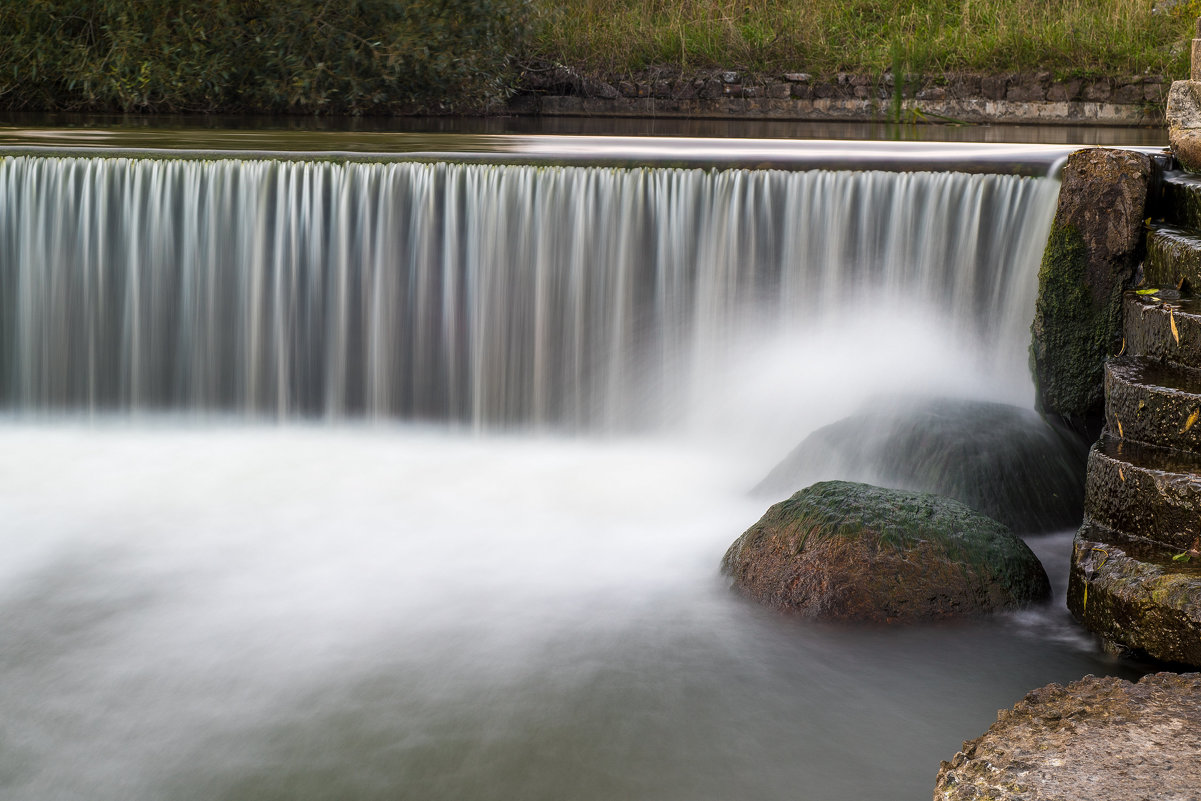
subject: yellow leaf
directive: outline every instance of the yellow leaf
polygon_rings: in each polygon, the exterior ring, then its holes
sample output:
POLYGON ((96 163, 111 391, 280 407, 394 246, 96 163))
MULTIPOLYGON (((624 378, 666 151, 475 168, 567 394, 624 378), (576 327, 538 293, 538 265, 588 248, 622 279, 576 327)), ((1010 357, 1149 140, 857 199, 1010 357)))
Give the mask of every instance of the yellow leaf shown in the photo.
POLYGON ((1127 339, 1123 338, 1121 348, 1117 356, 1121 356, 1124 352, 1126 348, 1126 340, 1127 339))
POLYGON ((1170 326, 1171 332, 1178 346, 1178 348, 1180 344, 1180 340, 1178 330, 1174 320, 1174 311, 1170 309, 1170 326))
POLYGON ((1124 482, 1125 480, 1124 473, 1121 467, 1118 468, 1118 469, 1120 480, 1124 482))
POLYGON ((1180 431, 1180 433, 1187 432, 1197 421, 1200 416, 1201 418, 1201 407, 1193 410, 1191 414, 1188 417, 1183 427, 1180 431))
POLYGON ((1115 422, 1117 427, 1119 439, 1120 438, 1124 437, 1121 424, 1120 419, 1115 416, 1115 422))

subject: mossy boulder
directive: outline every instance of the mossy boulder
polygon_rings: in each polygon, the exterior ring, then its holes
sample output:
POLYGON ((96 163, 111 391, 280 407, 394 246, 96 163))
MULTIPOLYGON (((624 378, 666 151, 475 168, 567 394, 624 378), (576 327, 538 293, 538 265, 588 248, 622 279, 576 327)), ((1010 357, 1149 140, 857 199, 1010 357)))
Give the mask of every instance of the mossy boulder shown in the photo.
POLYGON ((1100 427, 1100 410, 1103 403, 1102 363, 1121 349, 1122 293, 1131 283, 1144 249, 1144 213, 1152 168, 1150 157, 1142 153, 1098 148, 1071 153, 1064 169, 1058 206, 1039 272, 1039 289, 1032 328, 1031 366, 1037 386, 1039 407, 1095 434, 1100 427))
POLYGON ((1082 518, 1084 476, 1089 444, 1076 433, 1046 420, 1032 410, 1004 404, 963 399, 925 398, 878 402, 862 412, 814 431, 773 470, 754 491, 780 497, 820 479, 834 478, 939 494, 955 499, 1023 534, 1077 528, 1082 518))
POLYGON ((764 516, 733 543, 721 563, 737 589, 764 604, 818 619, 888 623, 922 621, 983 614, 1020 607, 1049 598, 1050 588, 1046 572, 1029 548, 1003 525, 951 499, 925 493, 895 490, 844 481, 819 482, 770 507, 764 516))

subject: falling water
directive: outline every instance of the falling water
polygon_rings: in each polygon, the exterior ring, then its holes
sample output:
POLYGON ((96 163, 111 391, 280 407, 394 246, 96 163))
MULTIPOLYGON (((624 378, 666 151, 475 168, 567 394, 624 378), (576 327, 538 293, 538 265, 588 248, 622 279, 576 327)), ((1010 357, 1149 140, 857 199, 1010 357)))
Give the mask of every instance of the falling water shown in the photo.
POLYGON ((795 328, 836 305, 861 315, 874 299, 941 306, 951 336, 977 352, 983 368, 1025 384, 1025 349, 1034 270, 1056 188, 1053 181, 1012 176, 920 173, 516 167, 442 164, 10 157, 0 161, 0 403, 15 410, 215 410, 273 417, 356 415, 469 423, 621 428, 657 423, 673 388, 686 387, 738 337, 795 328))
MULTIPOLYGON (((11 156, 0 160, 0 642, 0 796, 17 801, 327 801, 331 799, 660 801, 928 799, 938 764, 1036 685, 1128 670, 1101 657, 1057 606, 958 625, 889 629, 827 627, 788 619, 735 597, 716 570, 721 553, 766 505, 747 493, 801 437, 883 391, 935 392, 1030 403, 1026 350, 1037 264, 1058 186, 1053 179, 933 173, 604 168, 11 156)), ((1033 541, 1062 597, 1069 533, 1033 541)))

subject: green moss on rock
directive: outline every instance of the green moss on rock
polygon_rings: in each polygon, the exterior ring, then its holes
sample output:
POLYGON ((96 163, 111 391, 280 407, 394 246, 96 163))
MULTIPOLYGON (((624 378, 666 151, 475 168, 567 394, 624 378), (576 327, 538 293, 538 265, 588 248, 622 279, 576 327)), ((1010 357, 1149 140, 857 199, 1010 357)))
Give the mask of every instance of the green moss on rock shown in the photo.
POLYGON ((1143 217, 1152 165, 1146 154, 1098 148, 1072 153, 1064 170, 1059 203, 1040 269, 1038 296, 1032 328, 1031 364, 1038 390, 1039 408, 1083 424, 1099 419, 1103 402, 1102 365, 1106 358, 1118 352, 1121 346, 1122 292, 1131 282, 1144 247, 1143 217))
POLYGON ((762 519, 735 541, 722 560, 722 569, 733 577, 735 586, 760 602, 816 618, 882 622, 900 622, 987 613, 1046 599, 1050 586, 1041 564, 1025 544, 1001 524, 953 500, 926 493, 899 491, 850 482, 833 481, 817 483, 772 506, 762 519))

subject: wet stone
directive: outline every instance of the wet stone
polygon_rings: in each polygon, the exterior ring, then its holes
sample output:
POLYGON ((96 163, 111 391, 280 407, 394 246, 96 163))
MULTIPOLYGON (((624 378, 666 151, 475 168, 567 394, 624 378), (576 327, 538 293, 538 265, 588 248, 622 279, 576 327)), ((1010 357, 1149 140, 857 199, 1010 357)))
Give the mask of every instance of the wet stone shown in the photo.
POLYGON ((1167 287, 1150 294, 1139 294, 1147 290, 1131 291, 1126 294, 1124 310, 1125 345, 1127 352, 1159 361, 1190 367, 1201 367, 1201 299, 1194 295, 1182 293, 1173 287, 1167 287))
POLYGON ((1201 553, 1171 549, 1147 540, 1128 536, 1094 522, 1087 522, 1076 536, 1069 579, 1067 602, 1069 610, 1087 628, 1107 640, 1165 662, 1201 666, 1201 561, 1201 553))
POLYGON ((1162 673, 1143 677, 1137 684, 1118 678, 1087 677, 1066 686, 1051 684, 1033 691, 1011 709, 1000 710, 997 720, 983 736, 963 744, 962 750, 940 766, 933 801, 1145 801, 1149 799, 1195 799, 1201 783, 1201 675, 1162 673))
POLYGON ((1085 512, 1089 519, 1120 532, 1142 538, 1178 552, 1191 549, 1201 535, 1201 457, 1191 452, 1167 449, 1105 435, 1094 445, 1089 457, 1086 490, 1085 512))
POLYGON ((722 571, 731 577, 734 588, 763 604, 809 618, 849 622, 904 623, 983 614, 1020 607, 1045 600, 1051 591, 1044 569, 1029 548, 1002 525, 953 500, 925 493, 904 492, 851 482, 829 481, 817 483, 770 507, 763 517, 732 544, 722 560, 722 571))
POLYGON ((1182 280, 1194 291, 1201 291, 1201 235, 1189 230, 1169 225, 1159 225, 1148 231, 1146 243, 1147 252, 1144 261, 1144 282, 1150 286, 1178 286, 1182 280))
POLYGON ((1129 439, 1169 448, 1186 449, 1201 449, 1201 384, 1201 371, 1164 364, 1139 357, 1125 356, 1112 359, 1105 365, 1106 417, 1107 431, 1123 439, 1129 439))

